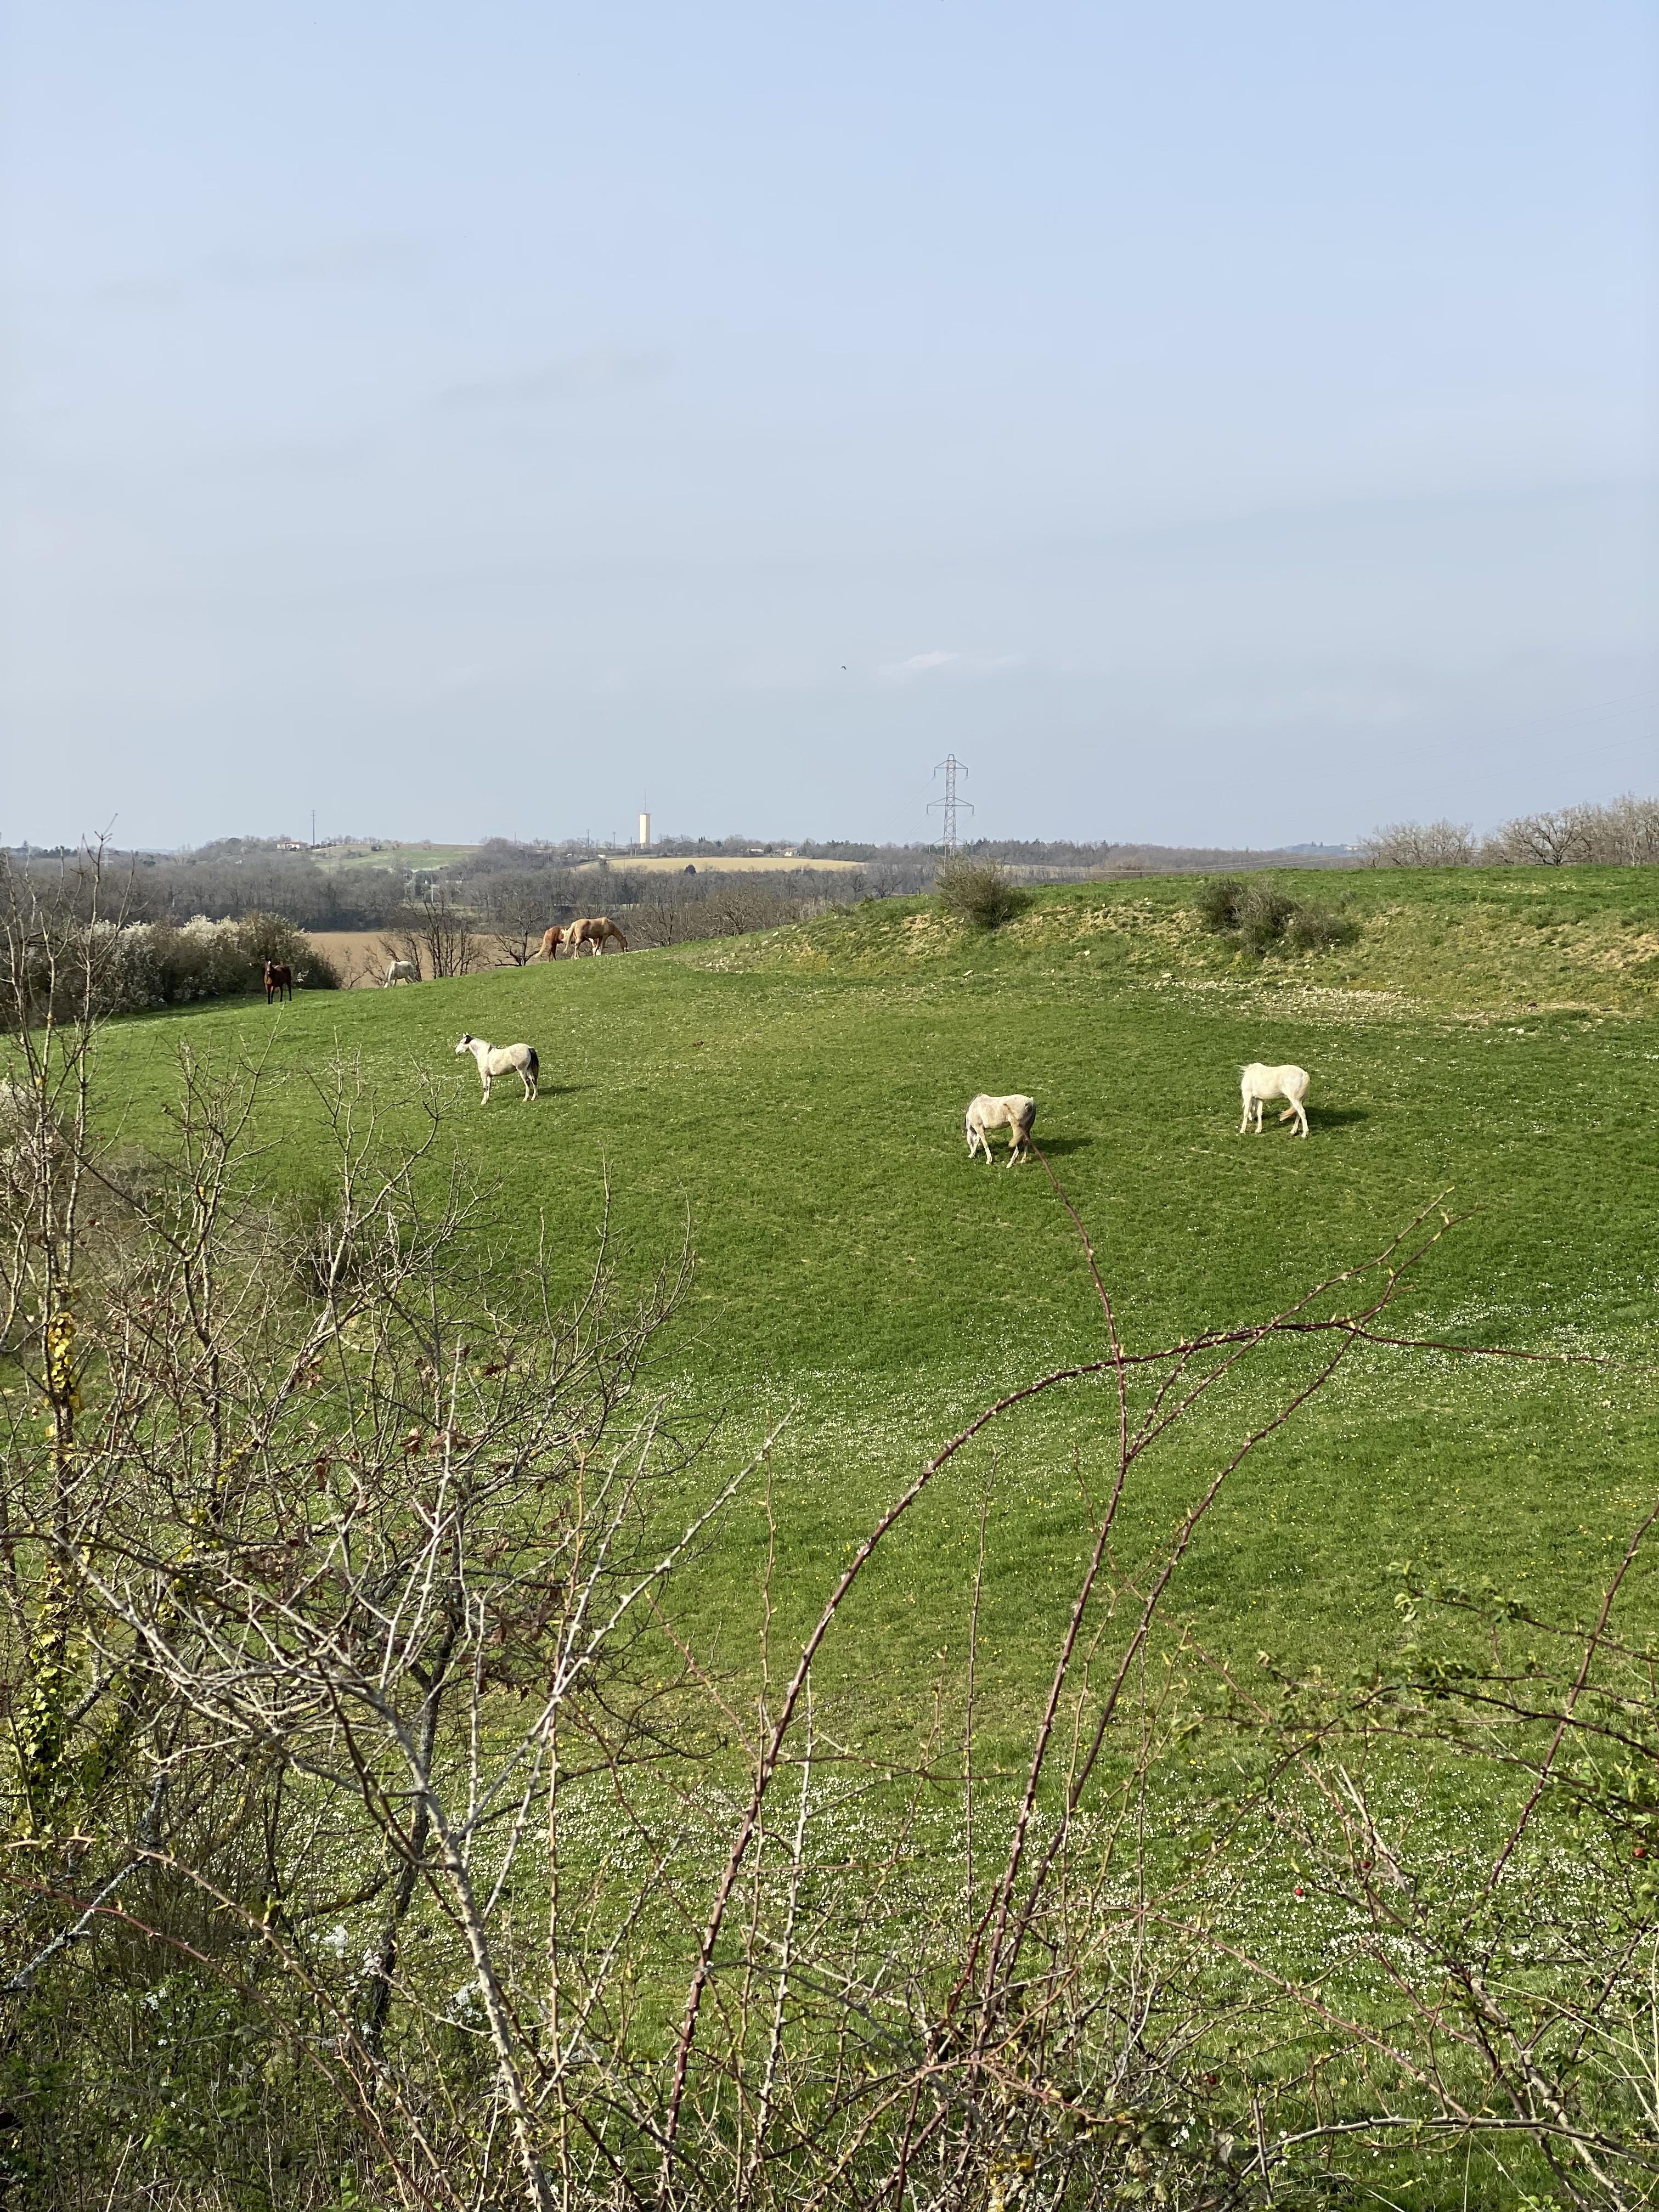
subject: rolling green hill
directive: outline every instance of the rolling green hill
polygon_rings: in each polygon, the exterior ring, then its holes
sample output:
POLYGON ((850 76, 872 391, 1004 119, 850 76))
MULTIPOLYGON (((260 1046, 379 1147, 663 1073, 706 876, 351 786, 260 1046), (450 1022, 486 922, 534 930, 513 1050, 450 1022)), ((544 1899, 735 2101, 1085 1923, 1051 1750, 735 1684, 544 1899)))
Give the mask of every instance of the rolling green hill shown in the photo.
MULTIPOLYGON (((118 1235, 88 1240, 83 1314, 106 1267, 131 1288, 113 1344, 165 1342, 168 1359, 99 1371, 115 1449, 72 1411, 69 1441, 8 1376, 11 1436, 45 1502, 94 1500, 97 1545, 7 1546, 14 1770, 13 1941, 46 1965, 0 2068, 1 2138, 66 2178, 53 2203, 118 2202, 100 2166, 234 2179, 203 2204, 391 2203, 294 2061, 388 2021, 374 2112, 432 2116, 434 2172, 495 2155, 505 2092, 481 2064, 479 1918, 527 2078, 566 2079, 605 2203, 647 2202, 674 2112, 705 2203, 789 2203, 837 2160, 823 2205, 890 2202, 936 2087, 985 2138, 985 2186, 936 2175, 935 2206, 1027 2203, 1004 2179, 1048 2170, 1030 2203, 1261 2203, 1275 2145, 1274 2203, 1530 2207, 1561 2200, 1559 2143, 1606 2139, 1632 2174, 1657 2171, 1650 2118, 1656 1595, 1648 1553, 1634 1557, 1608 1637, 1586 1627, 1653 1504, 1659 1332, 1656 871, 1285 877, 1293 897, 1347 908, 1340 945, 1259 961, 1201 926, 1194 882, 1049 888, 994 937, 966 934, 920 900, 874 902, 768 935, 264 1006, 245 999, 112 1023, 94 1042, 97 1113, 137 1181, 177 1143, 181 1055, 258 1085, 246 1172, 294 1227, 329 1201, 326 1106, 339 1066, 388 1140, 438 1131, 416 1178, 481 1194, 457 1252, 538 1330, 538 1264, 562 1305, 587 1286, 603 1217, 623 1290, 693 1246, 696 1267, 641 1378, 662 1409, 638 1500, 609 1526, 612 1446, 552 1388, 553 1474, 518 1452, 549 1369, 515 1362, 456 1293, 458 1408, 439 1415, 412 1341, 343 1420, 375 1352, 354 1322, 283 1401, 276 1462, 225 1437, 193 1391, 216 1364, 118 1235), (1256 1346, 1132 1467, 1099 1582, 1085 1583, 1119 1461, 1114 1378, 1079 1372, 1108 1348, 1071 1200, 1089 1227, 1129 1354, 1261 1322, 1419 1221, 1437 1236, 1383 1325, 1429 1346, 1364 1343, 1286 1420, 1340 1339, 1287 1332, 1256 1346), (879 1517, 1000 1394, 1026 1391, 919 1492, 833 1620, 783 1744, 770 1737, 803 1638, 879 1517), (962 1109, 977 1089, 1033 1091, 1043 1158, 1016 1171, 967 1159, 962 1109), (1241 1062, 1305 1064, 1312 1136, 1237 1133, 1241 1062), (70 1805, 103 1887, 51 1897, 65 1934, 44 1942, 36 1802, 70 1805), (781 1422, 769 1455, 664 1584, 637 1577, 781 1422), (541 1098, 504 1079, 485 1109, 462 1031, 538 1047, 541 1098), (731 2179, 784 2053, 773 2177, 746 2199, 731 2179), (625 1583, 640 1600, 573 1695, 555 1672, 625 1583), (167 1792, 169 1857, 145 1869, 128 1832, 167 1792), (77 1559, 101 1594, 82 1648, 63 1626, 77 1559)), ((236 1301, 250 1250, 282 1267, 284 1244, 228 1227, 216 1280, 236 1301)), ((538 2156, 565 2157, 564 2106, 545 2106, 538 2156)), ((1159 1403, 1170 1411, 1214 1356, 1194 1352, 1159 1403)), ((616 1370, 577 1361, 584 1407, 616 1370)), ((500 2165, 465 2201, 507 2201, 500 2165)), ((1134 1370, 1137 1418, 1161 1384, 1134 1370)))
MULTIPOLYGON (((669 1340, 663 1380, 684 1410, 725 1415, 711 1470, 787 1413, 772 1468, 785 1623, 811 1612, 847 1550, 924 1456, 997 1391, 1100 1349, 1100 1328, 1076 1236, 1042 1169, 969 1164, 960 1114, 975 1090, 1027 1089, 1041 1102, 1036 1135, 1094 1237, 1132 1345, 1262 1316, 1335 1267, 1363 1258, 1440 1193, 1474 1215, 1434 1254, 1401 1310, 1427 1334, 1525 1348, 1609 1349, 1634 1367, 1491 1366, 1368 1352, 1248 1466, 1182 1571, 1180 1604, 1221 1650, 1344 1661, 1394 1633, 1389 1562, 1408 1552, 1579 1600, 1637 1512, 1658 1430, 1645 1361, 1659 1348, 1658 890, 1644 871, 1572 870, 1285 878, 1312 897, 1346 899, 1361 935, 1334 951, 1258 964, 1202 932, 1188 882, 1086 884, 1047 892, 995 939, 963 936, 919 901, 875 903, 759 939, 518 970, 384 993, 305 995, 283 1011, 243 1003, 118 1024, 100 1049, 125 1144, 162 1145, 176 1049, 268 1054, 267 1170, 274 1192, 313 1190, 324 1171, 312 1070, 337 1052, 357 1055, 392 1115, 432 1075, 453 1097, 447 1136, 494 1187, 489 1233, 505 1285, 545 1233, 556 1276, 574 1291, 588 1265, 606 1182, 629 1266, 643 1270, 690 1231, 698 1271, 669 1340), (1311 1069, 1312 1140, 1237 1135, 1238 1065, 1256 1057, 1311 1069), (461 1030, 538 1045, 543 1096, 526 1108, 507 1082, 483 1112, 461 1030)), ((1013 1701, 1045 1672, 1102 1474, 1106 1394, 1091 1383, 1051 1396, 997 1434, 986 1621, 993 1690, 1013 1701)), ((992 1447, 963 1459, 878 1561, 839 1667, 877 1729, 917 1668, 951 1665, 992 1447)), ((1146 1466, 1122 1530, 1125 1561, 1155 1541, 1294 1363, 1278 1357, 1146 1466)), ((690 1597, 703 1623, 748 1635, 765 1528, 755 1502, 735 1514, 690 1597)))

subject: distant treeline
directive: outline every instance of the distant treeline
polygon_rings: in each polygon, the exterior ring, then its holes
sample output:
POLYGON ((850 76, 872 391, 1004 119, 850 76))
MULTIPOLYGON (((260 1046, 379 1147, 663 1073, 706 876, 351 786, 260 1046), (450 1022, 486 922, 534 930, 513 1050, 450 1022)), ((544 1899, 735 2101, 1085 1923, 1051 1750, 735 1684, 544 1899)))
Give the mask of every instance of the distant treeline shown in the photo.
POLYGON ((475 857, 443 872, 433 885, 433 898, 470 911, 478 933, 508 960, 526 957, 544 929, 584 915, 606 914, 619 922, 632 945, 652 946, 777 927, 871 895, 873 886, 864 871, 813 872, 781 860, 777 866, 736 872, 687 861, 684 871, 645 870, 603 860, 579 870, 556 848, 519 847, 495 839, 475 857))
POLYGON ((1476 836, 1471 824, 1440 819, 1427 823, 1401 822, 1379 827, 1361 844, 1360 855, 1368 865, 1396 866, 1617 865, 1644 866, 1659 863, 1659 799, 1626 794, 1608 804, 1589 803, 1514 817, 1482 839, 1476 836))
MULTIPOLYGON (((175 854, 110 851, 105 856, 99 895, 106 915, 118 910, 127 921, 181 924, 192 919, 238 920, 252 913, 279 913, 307 931, 352 931, 380 927, 409 896, 406 877, 400 869, 368 866, 336 872, 320 866, 309 852, 282 850, 274 841, 232 838, 175 854)), ((35 878, 62 877, 67 884, 88 882, 83 872, 69 866, 74 854, 14 852, 11 863, 35 878)))
MULTIPOLYGON (((791 847, 733 835, 721 839, 665 839, 653 848, 653 858, 684 860, 683 870, 646 869, 576 841, 555 845, 492 838, 447 867, 403 867, 397 850, 343 867, 268 839, 230 838, 176 854, 107 852, 103 860, 100 911, 131 921, 179 927, 197 916, 216 921, 277 914, 305 931, 362 932, 408 928, 412 909, 437 899, 470 916, 482 935, 528 937, 580 914, 610 911, 631 915, 630 941, 652 944, 769 927, 864 898, 930 892, 944 859, 939 846, 810 840, 791 847), (830 872, 802 865, 828 860, 856 864, 830 872)), ((1659 860, 1659 800, 1631 796, 1516 817, 1482 838, 1468 824, 1443 820, 1382 825, 1355 848, 1223 848, 1100 842, 974 839, 958 848, 961 861, 996 866, 1018 882, 1375 866, 1651 864, 1659 860)), ((84 877, 70 852, 21 849, 9 855, 11 866, 36 879, 57 878, 71 903, 84 877)))

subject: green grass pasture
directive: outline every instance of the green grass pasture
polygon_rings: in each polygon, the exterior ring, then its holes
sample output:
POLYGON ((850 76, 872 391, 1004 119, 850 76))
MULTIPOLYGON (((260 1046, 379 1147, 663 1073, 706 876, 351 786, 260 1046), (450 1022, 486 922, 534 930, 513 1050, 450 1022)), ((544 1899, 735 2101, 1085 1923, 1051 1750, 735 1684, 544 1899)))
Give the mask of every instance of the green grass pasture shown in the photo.
MULTIPOLYGON (((1652 1014, 1659 921, 1650 872, 1579 870, 1287 878, 1307 896, 1347 900, 1363 926, 1356 945, 1262 968, 1201 933, 1187 884, 1084 884, 1048 893, 995 940, 956 935, 920 901, 875 904, 756 940, 531 968, 392 992, 306 995, 280 1011, 246 1002, 120 1023, 101 1043, 103 1077, 129 1142, 162 1144, 176 1049, 269 1051, 272 1188, 304 1190, 320 1176, 319 1115, 305 1073, 338 1050, 359 1054, 385 1103, 412 1097, 418 1070, 453 1085, 453 1140, 495 1187, 491 1238, 508 1276, 543 1237, 573 1291, 586 1269, 608 1176, 617 1229, 639 1267, 677 1244, 689 1216, 698 1273, 669 1345, 665 1378, 690 1407, 726 1411, 725 1457, 789 1414, 772 1467, 782 1626, 810 1617, 851 1546, 925 1455, 998 1391, 1102 1347, 1078 1242, 1041 1169, 969 1164, 960 1117, 973 1091, 1026 1089, 1041 1102, 1036 1135, 1091 1231, 1132 1346, 1263 1316, 1336 1267, 1362 1258, 1438 1194, 1474 1217, 1442 1245, 1400 1311, 1426 1334, 1522 1347, 1612 1350, 1631 1364, 1610 1370, 1364 1356, 1243 1472, 1182 1571, 1178 1603, 1207 1644, 1249 1663, 1261 1649, 1294 1663, 1346 1668, 1395 1633, 1389 1561, 1408 1553, 1582 1605, 1644 1504, 1658 1431, 1648 1360, 1659 1347, 1659 1024, 1652 1014), (1311 1140, 1237 1135, 1239 1065, 1296 1060, 1312 1070, 1311 1140), (462 1030, 538 1046, 543 1095, 526 1107, 510 1078, 483 1111, 471 1060, 453 1056, 462 1030)), ((1088 1383, 1052 1395, 963 1456, 878 1558, 830 1663, 878 1737, 957 1668, 986 1483, 992 1480, 983 1662, 990 1698, 1024 1706, 1047 1672, 1105 1470, 1109 1393, 1088 1383)), ((1279 1355, 1146 1466, 1122 1530, 1126 1561, 1158 1542, 1208 1468, 1296 1365, 1279 1355)), ((765 1525, 758 1496, 729 1522, 685 1599, 738 1667, 749 1665, 765 1525)))

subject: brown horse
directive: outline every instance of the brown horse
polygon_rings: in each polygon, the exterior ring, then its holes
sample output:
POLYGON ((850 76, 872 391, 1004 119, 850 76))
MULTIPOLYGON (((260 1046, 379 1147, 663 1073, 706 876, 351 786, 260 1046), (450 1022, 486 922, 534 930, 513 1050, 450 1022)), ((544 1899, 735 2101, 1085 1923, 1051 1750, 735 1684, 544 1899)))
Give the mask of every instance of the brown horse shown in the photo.
POLYGON ((284 994, 290 1002, 294 993, 291 966, 266 959, 264 969, 264 983, 268 1006, 276 999, 280 1002, 284 994))
POLYGON ((571 957, 575 957, 584 945, 590 947, 595 957, 602 954, 606 941, 614 938, 623 951, 628 950, 627 939, 620 929, 608 916, 579 919, 571 924, 565 933, 571 957))
POLYGON ((546 960, 556 959, 558 945, 563 941, 564 933, 560 927, 554 926, 547 928, 541 943, 540 957, 546 960))

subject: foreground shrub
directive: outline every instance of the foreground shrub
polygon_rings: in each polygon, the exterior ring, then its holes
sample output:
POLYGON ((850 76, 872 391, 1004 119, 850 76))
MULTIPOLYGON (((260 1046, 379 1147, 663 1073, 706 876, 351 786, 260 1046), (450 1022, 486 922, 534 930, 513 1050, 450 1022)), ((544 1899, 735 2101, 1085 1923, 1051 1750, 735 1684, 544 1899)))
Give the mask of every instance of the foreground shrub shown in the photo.
POLYGON ((1296 902, 1268 883, 1258 882, 1251 884, 1240 904, 1237 932, 1243 948, 1259 956, 1277 945, 1285 934, 1286 927, 1297 911, 1296 902))
POLYGON ((1312 902, 1297 903, 1285 925, 1285 939, 1294 950, 1304 951, 1319 951, 1355 941, 1359 934, 1358 924, 1350 916, 1312 902))
POLYGON ((1268 880, 1221 877, 1203 884, 1194 903, 1206 927, 1214 934, 1231 938, 1244 950, 1259 957, 1281 945, 1297 951, 1313 951, 1353 941, 1359 933, 1352 919, 1315 902, 1297 902, 1268 880))
POLYGON ((936 879, 936 896, 940 912, 959 923, 976 931, 994 931, 1024 912, 1030 903, 1030 893, 1011 883, 1000 869, 990 863, 951 861, 941 868, 936 879))
POLYGON ((1237 930, 1247 888, 1243 879, 1231 875, 1209 879, 1200 889, 1194 903, 1199 916, 1212 933, 1222 934, 1237 930))

